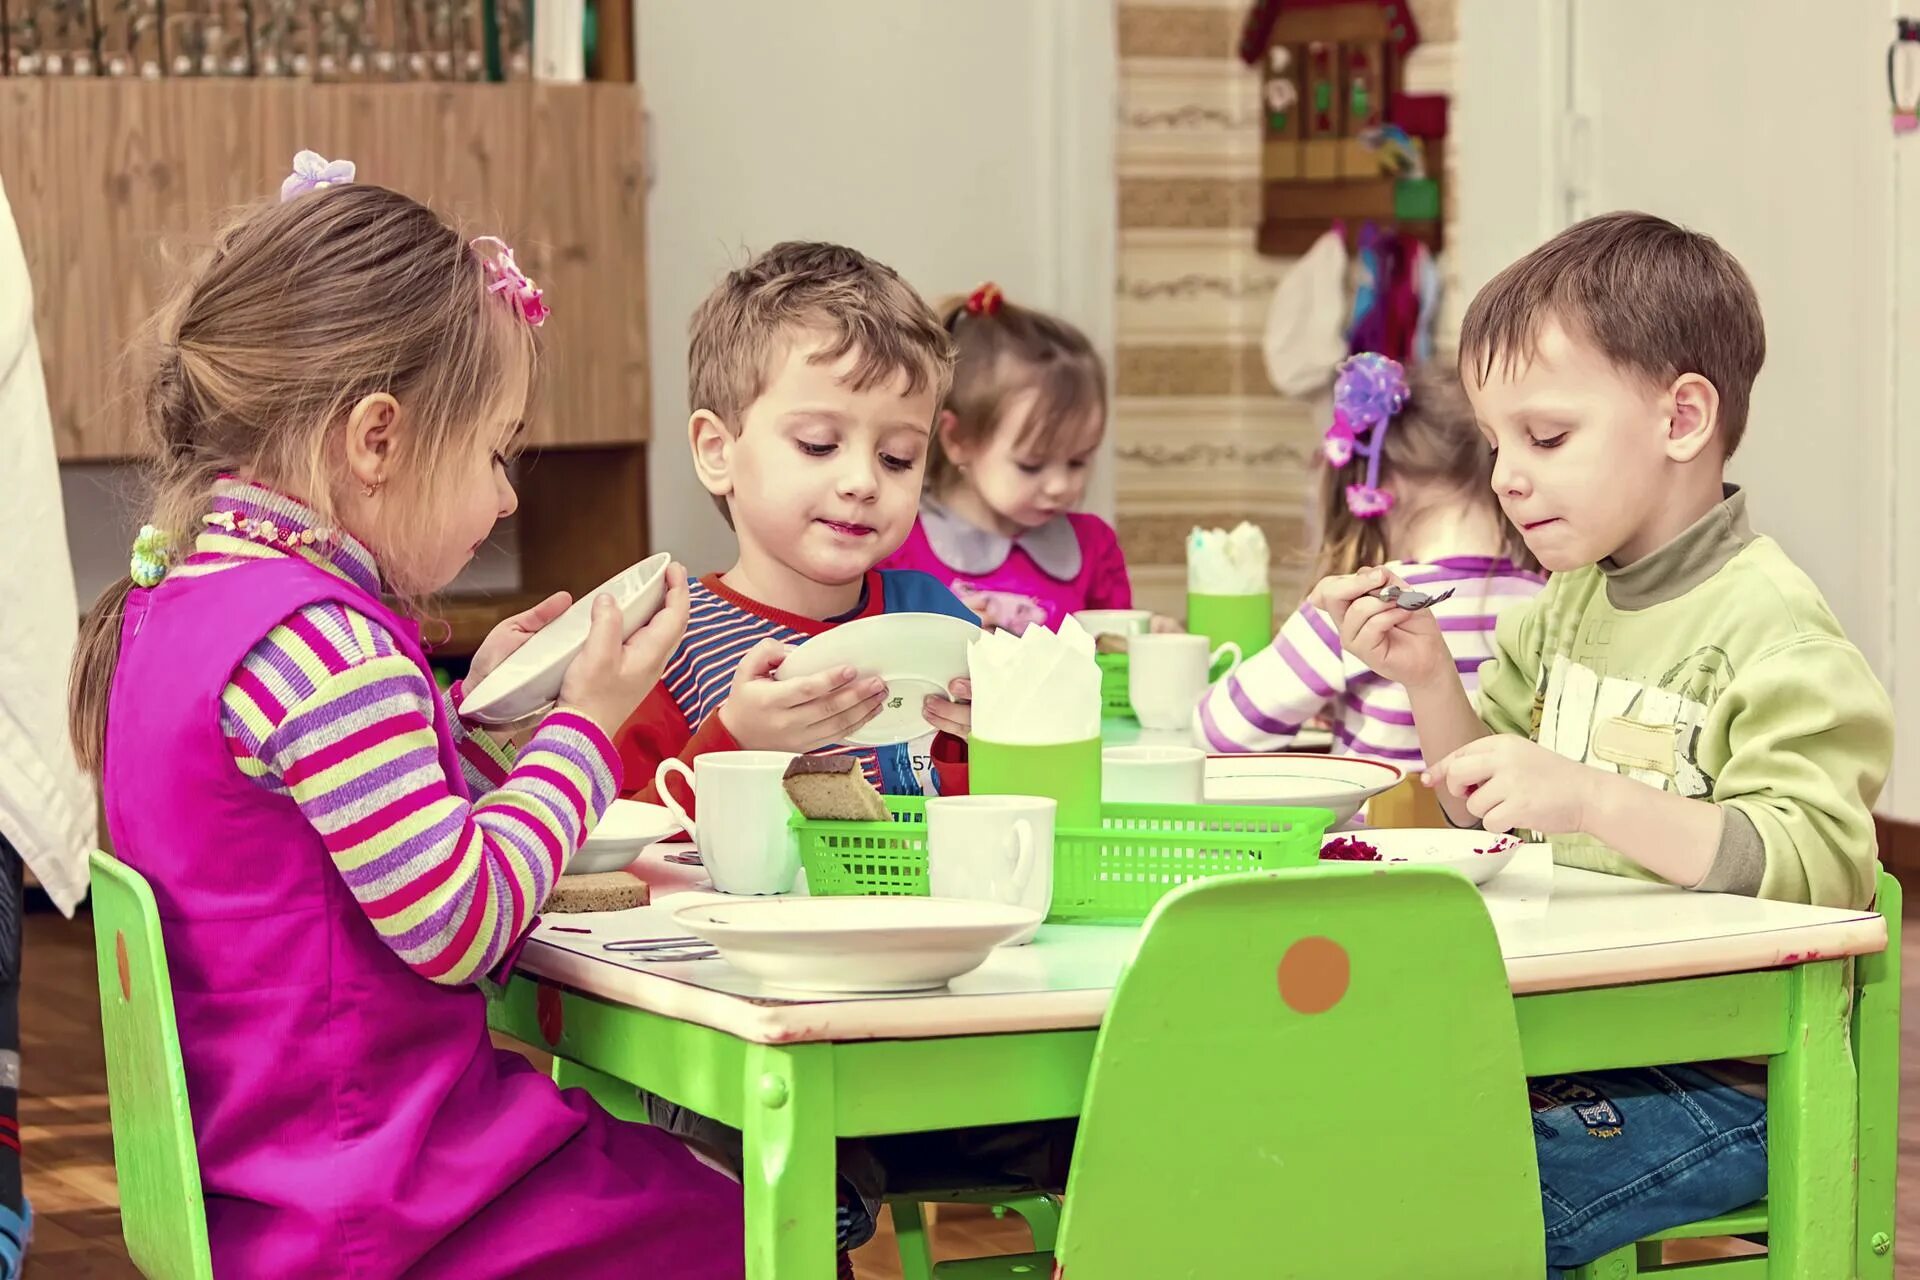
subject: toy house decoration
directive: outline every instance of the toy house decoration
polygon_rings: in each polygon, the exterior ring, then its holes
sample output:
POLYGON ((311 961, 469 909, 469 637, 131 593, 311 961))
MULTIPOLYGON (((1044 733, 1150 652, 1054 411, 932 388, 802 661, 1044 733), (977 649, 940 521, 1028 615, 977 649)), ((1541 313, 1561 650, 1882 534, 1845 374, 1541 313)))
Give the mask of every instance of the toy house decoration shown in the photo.
POLYGON ((1436 95, 1408 95, 1400 91, 1400 72, 1406 56, 1418 43, 1419 31, 1405 0, 1262 0, 1249 12, 1240 47, 1241 57, 1261 73, 1262 213, 1257 235, 1259 252, 1274 256, 1299 256, 1333 225, 1340 224, 1352 241, 1369 221, 1437 252, 1442 236, 1441 147, 1446 127, 1446 100, 1436 95))

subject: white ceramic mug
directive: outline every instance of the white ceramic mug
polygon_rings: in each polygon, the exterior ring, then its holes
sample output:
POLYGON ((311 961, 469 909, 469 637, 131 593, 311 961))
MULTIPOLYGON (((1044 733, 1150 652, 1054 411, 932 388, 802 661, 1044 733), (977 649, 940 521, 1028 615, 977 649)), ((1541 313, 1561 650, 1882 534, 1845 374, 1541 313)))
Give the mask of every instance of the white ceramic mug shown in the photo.
POLYGON ((1104 748, 1102 755, 1102 802, 1174 805, 1200 805, 1204 794, 1206 754, 1199 749, 1181 746, 1134 745, 1104 748))
POLYGON ((791 753, 764 751, 723 751, 699 755, 691 769, 679 759, 667 758, 657 767, 654 782, 662 802, 685 827, 694 840, 716 891, 753 896, 791 892, 799 870, 798 838, 788 825, 793 811, 781 781, 793 757, 791 753), (666 780, 676 773, 685 779, 695 797, 700 816, 697 824, 670 792, 666 780))
MULTIPOLYGON (((973 899, 1027 907, 1044 917, 1051 907, 1056 801, 1050 798, 1012 795, 971 795, 930 798, 926 804, 929 884, 931 896, 973 899)), ((1032 940, 1036 927, 1005 944, 1019 945, 1032 940)))
POLYGON ((1149 610, 1117 610, 1081 610, 1072 615, 1091 636, 1110 635, 1129 637, 1146 634, 1150 631, 1153 615, 1149 610))
POLYGON ((1138 721, 1147 729, 1166 730, 1187 729, 1195 709, 1209 687, 1209 672, 1222 653, 1232 653, 1232 670, 1237 669, 1244 657, 1242 649, 1231 640, 1213 649, 1207 636, 1188 634, 1151 634, 1132 638, 1129 651, 1129 699, 1138 721))

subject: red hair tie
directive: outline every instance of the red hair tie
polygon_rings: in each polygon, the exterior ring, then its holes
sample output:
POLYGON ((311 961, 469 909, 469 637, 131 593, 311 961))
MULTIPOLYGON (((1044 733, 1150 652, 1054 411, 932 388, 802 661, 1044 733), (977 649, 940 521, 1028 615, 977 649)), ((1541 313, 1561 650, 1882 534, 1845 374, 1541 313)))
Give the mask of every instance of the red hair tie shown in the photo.
POLYGON ((990 281, 982 284, 969 295, 965 305, 966 312, 973 315, 995 315, 1001 311, 1005 299, 1000 287, 990 281))

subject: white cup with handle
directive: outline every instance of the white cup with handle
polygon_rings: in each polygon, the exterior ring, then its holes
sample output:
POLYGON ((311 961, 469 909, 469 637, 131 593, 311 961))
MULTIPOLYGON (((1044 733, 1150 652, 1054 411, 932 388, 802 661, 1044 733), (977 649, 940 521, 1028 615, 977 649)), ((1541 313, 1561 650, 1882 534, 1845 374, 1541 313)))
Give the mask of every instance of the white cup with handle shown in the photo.
POLYGON ((655 771, 655 787, 663 803, 693 838, 715 889, 728 894, 753 895, 785 894, 793 890, 800 866, 797 836, 789 826, 793 810, 783 787, 783 775, 794 757, 791 753, 767 751, 721 751, 698 755, 692 768, 674 757, 662 761, 655 771), (671 793, 666 780, 678 773, 693 792, 700 817, 696 822, 671 793))
POLYGON ((1104 748, 1102 755, 1102 802, 1195 806, 1203 802, 1206 753, 1190 746, 1132 745, 1104 748))
MULTIPOLYGON (((1027 907, 1043 918, 1050 909, 1053 889, 1054 834, 1057 803, 1053 798, 997 794, 929 798, 926 804, 929 887, 931 896, 972 899, 1027 907)), ((1039 927, 1034 927, 1002 945, 1021 945, 1030 941, 1039 927)))
POLYGON ((1208 690, 1210 670, 1223 653, 1232 653, 1231 673, 1245 658, 1240 646, 1230 640, 1213 649, 1207 636, 1191 634, 1151 634, 1131 638, 1129 656, 1129 701, 1142 727, 1155 730, 1183 730, 1188 728, 1194 709, 1208 690))

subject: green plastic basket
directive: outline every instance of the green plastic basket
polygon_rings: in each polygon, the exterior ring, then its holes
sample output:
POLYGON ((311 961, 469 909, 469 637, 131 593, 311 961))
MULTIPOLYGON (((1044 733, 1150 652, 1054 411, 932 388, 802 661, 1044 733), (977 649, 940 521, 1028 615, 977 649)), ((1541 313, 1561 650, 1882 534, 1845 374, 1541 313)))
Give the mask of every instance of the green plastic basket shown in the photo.
POLYGON ((1130 703, 1129 680, 1129 661, 1126 653, 1096 654, 1096 661, 1101 671, 1102 714, 1105 719, 1136 719, 1130 703))
MULTIPOLYGON (((1184 883, 1216 876, 1314 864, 1333 813, 1324 809, 1239 806, 1175 806, 1112 804, 1103 807, 1103 826, 1099 831, 1064 829, 1055 832, 1053 901, 1048 919, 1055 922, 1134 922, 1143 921, 1162 897, 1184 883)), ((797 815, 793 820, 809 892, 817 896, 926 896, 929 891, 924 798, 886 796, 892 823, 812 821, 797 815)))

